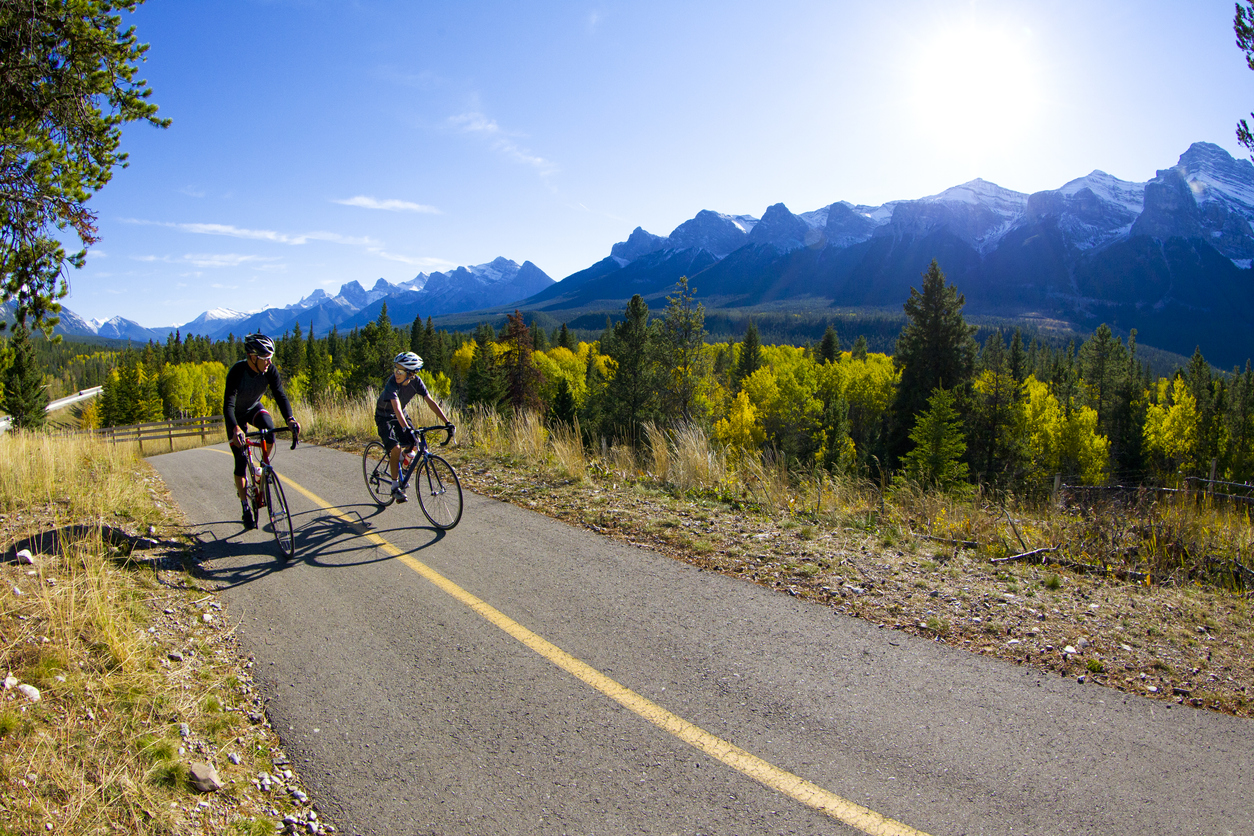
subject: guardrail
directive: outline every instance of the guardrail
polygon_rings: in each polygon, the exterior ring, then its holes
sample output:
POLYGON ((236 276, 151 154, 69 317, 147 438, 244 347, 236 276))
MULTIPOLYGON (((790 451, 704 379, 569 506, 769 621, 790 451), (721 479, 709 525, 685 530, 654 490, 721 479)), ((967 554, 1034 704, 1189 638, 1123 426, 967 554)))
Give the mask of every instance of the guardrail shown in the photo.
POLYGON ((115 443, 126 442, 138 442, 141 454, 144 442, 168 441, 172 451, 175 438, 198 436, 204 441, 210 432, 222 433, 223 417, 218 415, 195 418, 186 418, 117 427, 108 427, 92 431, 96 436, 115 443))

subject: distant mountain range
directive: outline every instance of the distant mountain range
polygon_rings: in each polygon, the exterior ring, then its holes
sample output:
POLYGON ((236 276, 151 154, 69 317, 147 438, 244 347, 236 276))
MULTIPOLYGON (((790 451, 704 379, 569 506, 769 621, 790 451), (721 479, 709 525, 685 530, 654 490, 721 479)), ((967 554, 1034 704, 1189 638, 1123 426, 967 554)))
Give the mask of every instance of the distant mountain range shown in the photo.
MULTIPOLYGON (((823 311, 858 308, 892 309, 897 313, 933 257, 966 298, 965 313, 1028 321, 1063 321, 1087 330, 1104 321, 1121 331, 1137 327, 1141 342, 1187 355, 1198 345, 1213 363, 1230 366, 1254 355, 1254 229, 1254 166, 1209 143, 1195 143, 1171 166, 1146 183, 1125 182, 1098 170, 1049 191, 1024 195, 978 179, 929 197, 865 207, 842 201, 798 215, 777 203, 759 218, 704 210, 663 237, 638 227, 604 259, 556 283, 535 265, 500 258, 488 264, 425 275, 396 286, 380 279, 370 291, 351 281, 334 297, 319 289, 295 304, 248 314, 220 309, 206 312, 178 330, 217 338, 259 330, 279 335, 297 322, 321 335, 335 325, 343 331, 373 320, 384 302, 394 323, 405 324, 414 318, 480 311, 486 316, 514 309, 547 312, 562 320, 585 312, 620 311, 632 293, 660 303, 683 275, 708 309, 823 311)), ((148 329, 119 317, 103 323, 87 322, 66 309, 60 329, 67 333, 163 340, 171 329, 148 329)))
MULTIPOLYGON (((530 261, 520 265, 502 257, 489 263, 471 267, 459 267, 447 273, 420 274, 408 282, 393 284, 381 278, 368 291, 356 280, 343 285, 334 297, 319 288, 308 296, 285 307, 242 312, 220 307, 204 312, 184 325, 151 329, 119 316, 104 322, 84 319, 67 308, 61 310, 61 322, 53 331, 62 334, 164 342, 170 334, 199 335, 222 340, 232 333, 237 337, 256 332, 280 335, 298 324, 306 334, 311 327, 318 336, 324 336, 334 326, 344 332, 377 319, 382 306, 387 303, 389 316, 395 324, 407 325, 417 316, 433 316, 468 311, 525 299, 555 282, 530 261)), ((8 308, 0 305, 0 318, 10 318, 8 308)))

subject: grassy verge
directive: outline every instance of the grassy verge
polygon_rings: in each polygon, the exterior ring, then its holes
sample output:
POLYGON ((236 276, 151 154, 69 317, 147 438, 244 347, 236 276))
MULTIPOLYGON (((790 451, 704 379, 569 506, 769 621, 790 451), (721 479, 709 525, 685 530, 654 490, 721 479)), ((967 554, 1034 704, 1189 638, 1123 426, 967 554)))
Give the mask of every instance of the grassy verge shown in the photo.
POLYGON ((263 793, 259 774, 278 775, 285 761, 246 675, 247 661, 239 658, 231 628, 211 594, 199 586, 187 565, 183 527, 158 478, 130 447, 74 438, 8 433, 0 439, 0 538, 4 559, 0 566, 0 759, 0 833, 273 834, 278 820, 294 807, 282 776, 263 793), (194 764, 214 766, 221 790, 199 793, 187 781, 194 764), (17 559, 18 551, 30 552, 30 562, 17 559))

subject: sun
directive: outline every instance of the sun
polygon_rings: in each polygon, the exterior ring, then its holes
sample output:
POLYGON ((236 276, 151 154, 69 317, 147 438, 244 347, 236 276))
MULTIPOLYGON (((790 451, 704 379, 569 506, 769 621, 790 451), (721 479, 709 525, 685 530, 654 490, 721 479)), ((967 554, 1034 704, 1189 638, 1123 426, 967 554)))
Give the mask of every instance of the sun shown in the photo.
POLYGON ((1041 109, 1041 78, 1028 33, 968 25, 936 31, 916 52, 911 73, 912 94, 909 105, 913 119, 924 134, 951 152, 981 154, 1014 142, 1030 132, 1041 109))

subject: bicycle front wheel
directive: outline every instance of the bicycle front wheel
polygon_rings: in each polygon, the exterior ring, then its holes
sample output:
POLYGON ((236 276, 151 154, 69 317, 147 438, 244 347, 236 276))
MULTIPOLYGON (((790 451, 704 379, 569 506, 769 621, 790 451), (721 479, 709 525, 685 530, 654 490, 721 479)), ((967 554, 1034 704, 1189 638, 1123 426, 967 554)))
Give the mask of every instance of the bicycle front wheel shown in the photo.
POLYGON ((392 483, 389 465, 389 456, 383 445, 377 441, 372 441, 366 447, 363 453, 362 462, 363 474, 367 488, 373 500, 382 507, 391 504, 393 500, 391 489, 392 483))
POLYGON ((434 526, 443 530, 451 529, 458 524, 462 513, 462 492, 456 472, 448 462, 438 456, 429 455, 415 474, 413 483, 423 512, 434 526))
POLYGON ((295 551, 294 534, 290 513, 278 475, 271 470, 267 473, 265 481, 266 491, 266 502, 271 528, 279 548, 285 559, 293 556, 295 551))

